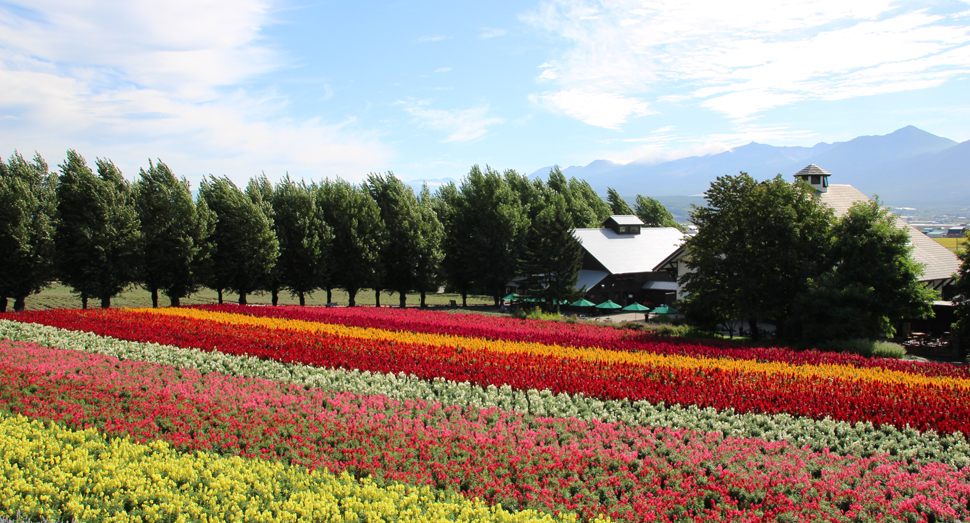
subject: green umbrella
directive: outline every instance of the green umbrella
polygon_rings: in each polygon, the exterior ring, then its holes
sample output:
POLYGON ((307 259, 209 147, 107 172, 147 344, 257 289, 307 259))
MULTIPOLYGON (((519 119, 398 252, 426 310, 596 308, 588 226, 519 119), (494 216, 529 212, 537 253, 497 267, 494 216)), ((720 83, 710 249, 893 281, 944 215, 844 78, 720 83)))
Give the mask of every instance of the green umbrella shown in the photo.
POLYGON ((611 300, 607 300, 607 301, 600 304, 596 305, 596 308, 614 310, 618 309, 622 309, 622 306, 616 303, 611 300))
POLYGON ((502 300, 510 301, 518 298, 519 296, 518 294, 514 293, 512 293, 502 298, 502 300))
MULTIPOLYGON (((636 302, 621 309, 625 311, 640 312, 644 312, 646 317, 646 312, 650 310, 650 308, 636 302)), ((634 318, 635 320, 635 315, 634 318)))
POLYGON ((666 305, 663 305, 653 310, 652 312, 658 314, 676 314, 678 311, 666 305))
POLYGON ((592 307, 596 305, 595 303, 585 299, 581 299, 581 300, 571 303, 570 305, 577 307, 592 307))
POLYGON ((639 303, 634 303, 622 308, 622 310, 628 311, 641 312, 648 311, 651 309, 639 303))

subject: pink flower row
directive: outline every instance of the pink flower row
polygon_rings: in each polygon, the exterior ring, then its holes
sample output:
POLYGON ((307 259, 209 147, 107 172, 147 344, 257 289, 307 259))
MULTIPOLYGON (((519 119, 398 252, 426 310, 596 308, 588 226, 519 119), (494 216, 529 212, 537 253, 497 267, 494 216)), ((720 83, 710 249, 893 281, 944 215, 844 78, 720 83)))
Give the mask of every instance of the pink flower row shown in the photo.
POLYGON ((576 509, 588 517, 602 512, 620 520, 647 521, 677 517, 700 520, 712 516, 739 521, 787 514, 799 520, 814 520, 821 515, 896 519, 930 512, 941 518, 966 518, 970 494, 970 473, 939 464, 914 467, 879 456, 864 459, 839 456, 753 439, 722 438, 720 434, 531 416, 492 409, 480 410, 420 401, 399 401, 381 397, 338 393, 257 379, 244 379, 18 343, 0 342, 0 404, 13 411, 144 439, 163 438, 185 449, 207 448, 221 452, 263 456, 392 480, 438 485, 513 508, 528 507, 559 511, 576 509))

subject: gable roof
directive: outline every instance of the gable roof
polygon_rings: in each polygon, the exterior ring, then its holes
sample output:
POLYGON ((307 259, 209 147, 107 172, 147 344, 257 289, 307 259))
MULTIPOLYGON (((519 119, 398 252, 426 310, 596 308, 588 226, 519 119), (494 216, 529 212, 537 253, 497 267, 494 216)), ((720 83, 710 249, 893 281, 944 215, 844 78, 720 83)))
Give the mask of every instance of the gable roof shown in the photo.
MULTIPOLYGON (((920 281, 942 280, 952 278, 959 268, 959 260, 953 252, 901 219, 896 218, 896 227, 908 232, 914 248, 911 254, 914 261, 923 265, 923 273, 920 277, 920 281)), ((819 194, 823 203, 829 206, 834 210, 836 217, 842 217, 856 201, 871 201, 866 195, 851 185, 833 184, 828 187, 828 191, 819 194)))
POLYGON ((601 224, 605 227, 608 227, 607 223, 614 222, 618 225, 644 225, 644 224, 637 215, 611 215, 601 224))
POLYGON ((612 274, 624 274, 646 272, 652 272, 655 266, 678 248, 684 241, 685 235, 676 228, 643 227, 639 235, 621 235, 608 228, 594 228, 574 229, 573 234, 581 243, 584 249, 612 274))

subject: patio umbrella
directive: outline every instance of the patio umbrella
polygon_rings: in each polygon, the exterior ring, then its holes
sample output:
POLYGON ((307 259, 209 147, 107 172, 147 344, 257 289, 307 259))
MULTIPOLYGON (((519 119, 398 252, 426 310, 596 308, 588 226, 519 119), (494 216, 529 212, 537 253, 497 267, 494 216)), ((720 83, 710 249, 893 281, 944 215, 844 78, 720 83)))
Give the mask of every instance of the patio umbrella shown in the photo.
POLYGON ((571 303, 570 305, 577 307, 592 307, 596 305, 595 303, 585 299, 581 299, 581 300, 571 303))
POLYGON ((613 310, 622 309, 622 306, 616 303, 611 300, 607 300, 607 301, 597 305, 596 304, 596 308, 602 309, 613 310))
POLYGON ((502 298, 502 300, 510 301, 518 298, 520 296, 519 295, 515 293, 512 293, 502 298))
POLYGON ((678 311, 666 305, 663 305, 653 310, 652 312, 658 314, 676 314, 678 311))
POLYGON ((635 302, 632 304, 622 308, 623 311, 641 312, 645 313, 645 320, 646 318, 646 312, 650 310, 650 308, 635 302))

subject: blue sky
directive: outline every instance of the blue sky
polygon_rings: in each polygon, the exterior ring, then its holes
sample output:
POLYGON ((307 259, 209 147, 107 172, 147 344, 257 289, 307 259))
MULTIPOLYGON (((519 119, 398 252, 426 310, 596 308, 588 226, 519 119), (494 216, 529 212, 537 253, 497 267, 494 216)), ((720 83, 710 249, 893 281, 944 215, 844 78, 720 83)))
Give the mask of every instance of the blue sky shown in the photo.
POLYGON ((596 159, 651 162, 717 152, 753 141, 777 145, 809 145, 889 132, 909 124, 958 141, 970 140, 970 0, 910 3, 876 0, 808 0, 735 3, 693 0, 626 1, 546 0, 534 2, 383 2, 232 0, 17 0, 0 1, 0 154, 39 152, 54 167, 71 147, 93 162, 96 156, 112 159, 130 179, 157 157, 196 185, 203 174, 228 175, 239 184, 264 171, 274 181, 285 173, 311 181, 334 176, 358 182, 370 172, 392 171, 404 180, 462 178, 475 163, 528 173, 548 165, 584 165, 596 159))

